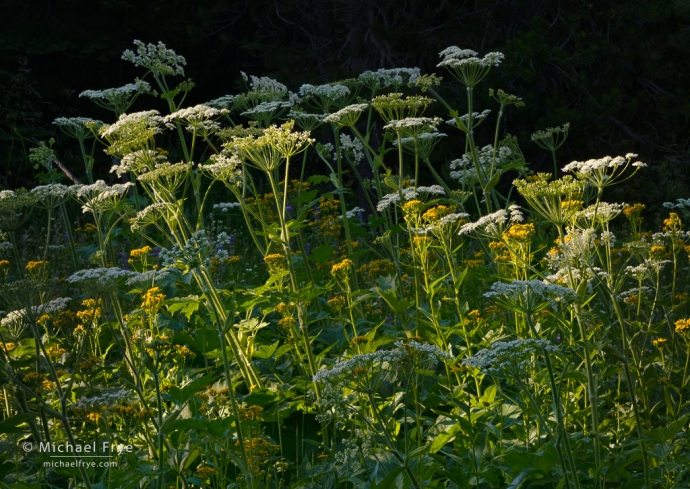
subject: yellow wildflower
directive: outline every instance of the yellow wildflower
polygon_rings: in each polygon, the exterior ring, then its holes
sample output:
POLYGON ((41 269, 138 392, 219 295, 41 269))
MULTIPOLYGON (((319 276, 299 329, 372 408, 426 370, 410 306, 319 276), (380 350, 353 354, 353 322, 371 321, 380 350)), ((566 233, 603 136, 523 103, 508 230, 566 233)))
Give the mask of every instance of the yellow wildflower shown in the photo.
POLYGON ((158 310, 161 306, 166 297, 162 292, 159 287, 151 287, 142 297, 142 307, 148 315, 155 315, 158 310))
POLYGON ((339 263, 332 265, 331 271, 334 275, 341 274, 347 275, 347 274, 352 268, 354 264, 353 264, 352 260, 346 258, 339 263))

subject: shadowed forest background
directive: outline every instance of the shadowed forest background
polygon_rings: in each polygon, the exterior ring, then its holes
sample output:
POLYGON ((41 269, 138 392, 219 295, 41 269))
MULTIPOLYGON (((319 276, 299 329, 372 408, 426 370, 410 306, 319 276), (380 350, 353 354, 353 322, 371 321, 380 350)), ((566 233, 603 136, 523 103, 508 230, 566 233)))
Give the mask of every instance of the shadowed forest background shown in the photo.
MULTIPOLYGON (((438 52, 450 45, 486 52, 505 52, 505 63, 491 72, 487 85, 521 95, 527 106, 507 113, 506 132, 517 136, 533 171, 549 171, 550 155, 529 141, 532 130, 571 122, 570 136, 561 151, 563 161, 636 151, 651 167, 647 177, 625 186, 619 199, 644 192, 654 204, 688 192, 690 158, 688 76, 690 57, 690 0, 566 1, 518 0, 435 1, 363 0, 154 0, 143 2, 128 0, 88 2, 79 0, 33 1, 3 0, 0 9, 0 183, 7 189, 31 184, 34 169, 27 159, 29 147, 55 136, 57 153, 67 167, 78 164, 79 156, 51 122, 56 118, 79 116, 107 117, 106 113, 78 95, 83 90, 121 86, 134 80, 136 68, 119 57, 135 38, 147 43, 161 41, 187 59, 186 76, 196 83, 186 102, 191 105, 243 90, 240 72, 274 77, 295 91, 302 83, 318 83, 355 76, 368 69, 418 66, 425 73, 447 74, 436 68, 438 52)), ((104 154, 102 164, 94 167, 97 176, 106 177, 110 165, 104 154)), ((140 99, 131 111, 150 106, 151 100, 140 99)), ((440 145, 438 151, 448 151, 449 162, 458 152, 440 145)), ((449 98, 462 96, 462 91, 453 86, 449 98)))

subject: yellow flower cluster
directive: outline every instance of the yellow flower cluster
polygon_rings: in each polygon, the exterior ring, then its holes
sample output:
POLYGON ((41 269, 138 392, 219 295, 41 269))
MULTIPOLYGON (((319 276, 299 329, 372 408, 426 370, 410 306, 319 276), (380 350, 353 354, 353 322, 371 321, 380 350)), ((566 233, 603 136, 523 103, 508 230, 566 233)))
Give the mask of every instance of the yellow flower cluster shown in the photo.
POLYGON ((437 205, 429 209, 422 215, 422 219, 430 223, 435 222, 439 220, 443 217, 455 211, 455 208, 453 207, 441 205, 437 205))
POLYGON ((0 269, 6 269, 10 267, 10 261, 8 260, 0 260, 0 269))
POLYGON ((82 311, 78 311, 76 314, 77 318, 84 324, 91 322, 98 323, 99 318, 102 314, 101 304, 101 300, 99 298, 98 303, 93 299, 88 299, 82 300, 82 306, 86 307, 86 309, 82 311))
POLYGON ((130 258, 133 259, 142 259, 146 257, 146 255, 147 255, 153 251, 151 247, 149 246, 144 246, 144 247, 137 249, 131 250, 130 253, 130 258))
POLYGON ((685 319, 681 319, 676 321, 675 324, 675 331, 680 333, 684 333, 688 331, 690 328, 690 319, 686 318, 685 319))
POLYGON ((406 214, 415 216, 420 214, 423 210, 425 206, 423 202, 416 200, 411 200, 405 203, 402 208, 404 213, 406 214))
POLYGON ((331 271, 334 275, 341 274, 347 275, 352 268, 354 264, 353 264, 352 260, 346 258, 339 263, 332 265, 331 271))
POLYGON ((269 268, 281 269, 285 269, 285 257, 281 254, 275 253, 273 254, 269 254, 264 257, 264 261, 269 268))
POLYGON ((204 480, 208 478, 212 475, 216 473, 216 471, 213 467, 203 464, 205 465, 200 465, 195 471, 197 475, 200 479, 204 480))
POLYGON ((678 232, 682 230, 682 221, 677 213, 671 212, 668 219, 663 220, 664 225, 663 230, 673 232, 678 232))
POLYGON ((662 345, 668 341, 664 338, 659 338, 652 341, 652 342, 655 347, 661 348, 662 345))
POLYGON ((650 248, 649 254, 651 258, 655 260, 663 260, 666 256, 666 248, 663 246, 657 245, 655 245, 650 248))
POLYGON ((335 311, 339 311, 345 306, 346 302, 346 298, 343 296, 336 296, 328 300, 328 304, 331 309, 335 311))
POLYGON ((531 238, 535 233, 535 229, 532 223, 526 224, 513 224, 507 231, 503 233, 503 237, 506 241, 524 244, 529 242, 531 238))
POLYGON ((1 349, 5 352, 9 352, 15 349, 16 347, 15 343, 11 342, 0 342, 0 349, 1 349))
POLYGON ((159 287, 151 287, 142 297, 142 307, 148 315, 155 315, 158 310, 161 306, 166 296, 164 295, 159 287))
POLYGON ((177 345, 173 345, 173 349, 175 350, 175 355, 185 361, 187 358, 194 359, 197 355, 186 346, 182 345, 177 345))
POLYGON ((47 267, 49 262, 41 260, 37 260, 39 261, 29 261, 25 267, 26 269, 27 270, 31 273, 37 272, 47 267))
POLYGON ((629 219, 634 219, 639 218, 642 212, 646 207, 645 204, 637 203, 635 204, 626 206, 623 210, 624 215, 629 219))
POLYGON ((370 279, 389 274, 394 270, 394 264, 392 261, 384 259, 376 259, 364 264, 358 268, 358 272, 370 279))

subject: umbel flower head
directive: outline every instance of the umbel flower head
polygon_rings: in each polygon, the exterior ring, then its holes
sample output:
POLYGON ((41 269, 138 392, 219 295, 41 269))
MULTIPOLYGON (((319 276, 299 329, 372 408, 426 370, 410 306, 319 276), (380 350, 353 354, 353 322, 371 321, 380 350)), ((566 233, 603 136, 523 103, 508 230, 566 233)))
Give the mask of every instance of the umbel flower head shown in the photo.
POLYGON ((314 140, 309 138, 309 132, 293 132, 294 121, 290 121, 278 126, 271 126, 264 130, 260 136, 233 137, 232 141, 225 143, 224 147, 232 151, 235 155, 262 170, 268 172, 277 169, 283 161, 305 150, 314 140))
POLYGON ((358 80, 374 92, 390 87, 397 91, 405 84, 414 84, 420 76, 420 68, 401 68, 385 69, 381 68, 375 72, 367 71, 359 75, 358 80))
POLYGON ((614 157, 607 156, 599 159, 592 159, 585 161, 574 161, 563 167, 563 171, 572 173, 579 179, 591 185, 601 191, 605 188, 627 180, 633 176, 639 169, 648 166, 640 161, 631 162, 638 155, 633 153, 629 153, 624 157, 620 156, 614 157), (633 173, 623 179, 623 176, 625 171, 630 165, 634 168, 633 173))
POLYGON ((36 197, 33 193, 27 192, 24 188, 16 191, 6 190, 0 191, 0 230, 7 231, 15 231, 23 225, 29 217, 31 209, 36 203, 36 197))
POLYGON ((102 295, 117 289, 118 285, 127 278, 138 275, 137 272, 130 271, 114 267, 106 268, 87 269, 81 270, 73 274, 66 279, 67 283, 78 284, 88 290, 95 295, 102 295))
POLYGON ((549 181, 551 175, 546 173, 540 173, 531 181, 520 179, 513 182, 519 193, 524 197, 535 212, 557 226, 561 226, 569 222, 579 211, 581 206, 571 205, 572 202, 580 202, 580 197, 584 189, 584 183, 576 180, 570 175, 554 181, 549 181))
POLYGON ((107 154, 118 157, 122 157, 130 153, 141 150, 154 150, 154 136, 162 132, 164 121, 157 110, 151 110, 128 114, 122 114, 114 124, 102 126, 99 132, 101 137, 109 143, 109 147, 105 150, 107 154))
POLYGON ((342 109, 334 113, 327 116, 323 119, 323 123, 331 123, 339 127, 344 127, 353 126, 357 121, 364 110, 369 107, 367 103, 360 104, 355 104, 349 105, 342 109))
POLYGON ((411 96, 403 98, 401 93, 390 93, 390 94, 378 96, 372 99, 372 105, 382 118, 387 124, 393 121, 398 121, 409 118, 413 118, 421 116, 427 107, 435 101, 430 98, 422 96, 411 96))
POLYGON ((101 107, 114 112, 119 115, 126 112, 136 100, 140 94, 147 93, 152 93, 150 85, 146 82, 142 80, 136 80, 135 83, 127 84, 121 87, 113 88, 102 90, 85 90, 78 96, 88 98, 93 102, 101 107))
POLYGON ((89 118, 77 117, 69 118, 61 117, 54 120, 53 124, 59 127, 63 132, 69 136, 82 141, 94 137, 94 134, 98 132, 100 128, 104 123, 99 120, 94 120, 89 118))
POLYGON ((492 52, 487 54, 481 59, 477 57, 477 52, 467 49, 461 49, 456 46, 452 46, 440 52, 439 56, 443 58, 438 67, 446 67, 456 79, 465 85, 469 88, 475 87, 489 72, 492 66, 498 66, 504 58, 503 54, 499 52, 492 52))
POLYGON ((136 55, 132 50, 125 50, 120 58, 131 62, 136 65, 147 69, 151 71, 155 77, 170 75, 184 75, 185 58, 176 54, 173 50, 167 48, 160 40, 157 45, 151 44, 146 45, 138 40, 133 41, 137 51, 136 55))
POLYGON ((299 93, 304 103, 322 111, 327 112, 333 107, 340 108, 345 106, 354 98, 355 94, 351 88, 342 83, 333 83, 316 86, 304 83, 300 88, 299 93))
POLYGON ((130 188, 134 186, 133 182, 128 182, 124 184, 116 184, 112 186, 108 186, 103 180, 97 180, 94 184, 86 185, 75 185, 71 187, 75 199, 81 203, 83 212, 101 213, 115 208, 130 188))

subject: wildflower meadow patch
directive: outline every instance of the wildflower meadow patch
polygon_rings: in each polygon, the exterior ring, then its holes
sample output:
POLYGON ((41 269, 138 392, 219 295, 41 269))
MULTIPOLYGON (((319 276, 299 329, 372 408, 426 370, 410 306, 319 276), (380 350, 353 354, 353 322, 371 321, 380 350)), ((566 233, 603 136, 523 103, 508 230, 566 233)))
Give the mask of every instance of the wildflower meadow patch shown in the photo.
POLYGON ((676 195, 658 229, 646 222, 645 202, 606 202, 608 188, 644 176, 646 165, 631 153, 563 164, 557 153, 569 134, 570 124, 536 131, 531 140, 551 156, 553 173, 531 172, 515 137, 503 134, 504 117, 524 104, 519 97, 481 84, 505 56, 450 47, 440 53, 439 72, 449 80, 413 68, 383 69, 346 80, 291 91, 276 79, 242 74, 247 90, 189 107, 184 102, 194 83, 183 79, 186 60, 162 44, 136 43, 121 57, 141 68, 141 79, 122 87, 81 93, 113 116, 107 122, 80 117, 55 119, 55 125, 79 147, 81 171, 69 172, 47 141, 32 150, 31 159, 43 172, 35 188, 0 191, 0 439, 0 486, 16 488, 358 488, 680 488, 690 486, 688 439, 690 342, 689 233, 683 229, 690 212, 690 200, 676 195), (452 106, 438 94, 442 82, 467 95, 462 108, 452 106), (495 109, 475 108, 475 90, 487 90, 495 109), (454 147, 454 160, 438 160, 438 144, 454 147), (128 112, 143 100, 160 109, 128 112), (103 150, 112 168, 102 171, 103 150))

